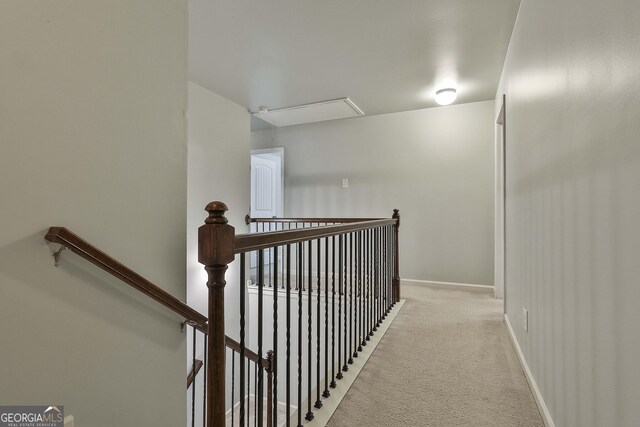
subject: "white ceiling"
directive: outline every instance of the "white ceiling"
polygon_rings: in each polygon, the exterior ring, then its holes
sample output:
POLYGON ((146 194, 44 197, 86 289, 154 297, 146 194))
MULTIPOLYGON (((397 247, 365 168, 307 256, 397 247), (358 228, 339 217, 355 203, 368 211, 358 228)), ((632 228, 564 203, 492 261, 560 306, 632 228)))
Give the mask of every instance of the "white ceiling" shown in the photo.
POLYGON ((437 106, 432 96, 436 89, 454 84, 458 87, 458 103, 475 102, 494 98, 520 0, 189 0, 189 74, 191 80, 253 111, 263 106, 273 109, 339 98, 348 97, 368 115, 396 112, 437 106))

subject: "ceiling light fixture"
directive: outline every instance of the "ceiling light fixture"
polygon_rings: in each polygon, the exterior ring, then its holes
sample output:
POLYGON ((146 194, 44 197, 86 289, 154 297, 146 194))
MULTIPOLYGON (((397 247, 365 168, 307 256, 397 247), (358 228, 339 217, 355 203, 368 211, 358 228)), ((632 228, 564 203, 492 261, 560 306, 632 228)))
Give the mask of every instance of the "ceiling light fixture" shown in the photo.
POLYGON ((457 92, 455 88, 444 88, 436 91, 435 95, 435 99, 438 104, 443 105, 448 105, 454 102, 457 96, 457 92))

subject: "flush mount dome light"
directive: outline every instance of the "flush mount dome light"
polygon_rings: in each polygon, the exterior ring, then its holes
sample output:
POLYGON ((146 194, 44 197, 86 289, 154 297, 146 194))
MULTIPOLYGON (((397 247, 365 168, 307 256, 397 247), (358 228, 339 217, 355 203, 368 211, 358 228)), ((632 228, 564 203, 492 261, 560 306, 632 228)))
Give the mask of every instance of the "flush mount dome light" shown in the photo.
POLYGON ((456 88, 447 88, 436 91, 435 98, 436 102, 441 105, 448 105, 454 102, 457 96, 456 88))

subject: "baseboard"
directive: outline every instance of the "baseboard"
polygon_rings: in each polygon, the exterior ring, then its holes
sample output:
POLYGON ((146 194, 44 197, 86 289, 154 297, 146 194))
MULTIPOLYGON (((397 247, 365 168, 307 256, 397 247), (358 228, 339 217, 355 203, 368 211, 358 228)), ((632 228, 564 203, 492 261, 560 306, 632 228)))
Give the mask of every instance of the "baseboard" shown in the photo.
POLYGON ((494 286, 487 285, 471 284, 452 282, 445 282, 425 280, 410 279, 402 278, 401 281, 404 282, 410 282, 426 284, 443 285, 448 286, 471 287, 475 288, 494 289, 494 286))
POLYGON ((546 427, 555 427, 553 420, 531 371, 527 363, 523 353, 515 335, 507 314, 504 314, 504 318, 508 333, 515 348, 517 355, 522 367, 537 405, 546 427))

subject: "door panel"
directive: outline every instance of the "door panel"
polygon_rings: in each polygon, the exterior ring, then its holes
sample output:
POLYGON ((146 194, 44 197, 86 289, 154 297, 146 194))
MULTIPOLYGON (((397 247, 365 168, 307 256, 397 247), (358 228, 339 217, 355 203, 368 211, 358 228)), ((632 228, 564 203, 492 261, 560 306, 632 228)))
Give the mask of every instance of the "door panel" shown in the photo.
POLYGON ((280 172, 277 170, 277 162, 257 155, 251 155, 251 217, 256 218, 270 218, 277 215, 276 200, 276 174, 280 172))

